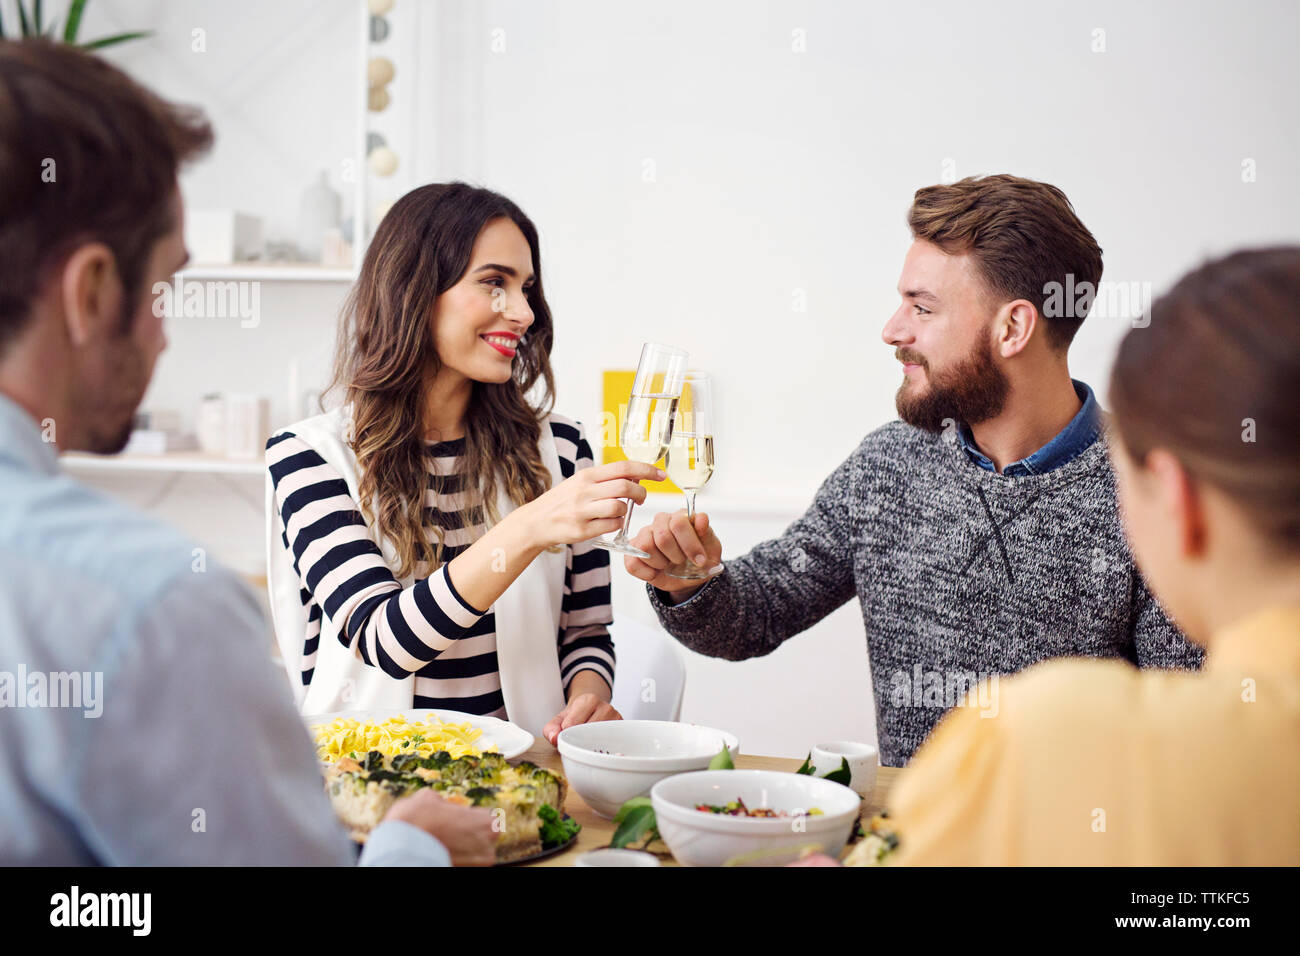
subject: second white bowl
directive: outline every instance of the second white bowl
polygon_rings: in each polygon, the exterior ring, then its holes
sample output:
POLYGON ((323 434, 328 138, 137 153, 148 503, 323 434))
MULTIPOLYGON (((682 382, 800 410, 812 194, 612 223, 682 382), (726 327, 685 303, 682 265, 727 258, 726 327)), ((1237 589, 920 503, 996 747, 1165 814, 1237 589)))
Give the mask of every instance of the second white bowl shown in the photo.
POLYGON ((641 720, 594 721, 567 728, 558 735, 557 744, 565 774, 571 786, 598 815, 611 820, 624 802, 638 796, 646 796, 657 782, 674 774, 704 769, 726 744, 734 756, 738 750, 737 737, 723 731, 687 723, 641 720))
POLYGON ((846 844, 861 807, 860 797, 850 788, 826 779, 786 772, 756 770, 688 772, 663 781, 652 788, 651 797, 660 834, 679 864, 691 866, 719 866, 730 860, 761 859, 761 865, 780 865, 791 861, 807 850, 815 849, 836 858, 846 844), (791 814, 785 817, 755 818, 718 814, 697 809, 700 804, 725 805, 740 798, 749 809, 766 808, 791 814), (815 807, 819 814, 803 816, 815 807))

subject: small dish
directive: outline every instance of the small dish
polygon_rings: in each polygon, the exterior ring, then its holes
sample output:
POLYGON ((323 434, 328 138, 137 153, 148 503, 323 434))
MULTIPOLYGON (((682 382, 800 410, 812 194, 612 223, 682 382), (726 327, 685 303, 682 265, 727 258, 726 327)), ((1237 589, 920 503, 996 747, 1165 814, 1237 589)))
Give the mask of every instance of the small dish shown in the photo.
POLYGON ((814 746, 811 753, 811 760, 815 775, 820 777, 842 768, 843 761, 847 760, 852 775, 848 786, 869 802, 873 796, 877 775, 879 750, 873 745, 852 741, 832 741, 814 746))

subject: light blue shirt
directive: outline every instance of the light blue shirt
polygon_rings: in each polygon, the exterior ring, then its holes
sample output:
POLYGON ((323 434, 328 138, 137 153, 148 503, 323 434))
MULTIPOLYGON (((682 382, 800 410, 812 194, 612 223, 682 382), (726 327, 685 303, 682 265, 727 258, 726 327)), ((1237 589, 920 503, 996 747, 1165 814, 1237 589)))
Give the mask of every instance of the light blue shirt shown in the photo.
MULTIPOLYGON (((62 474, 55 449, 26 410, 0 394, 0 865, 350 865, 357 855, 325 796, 315 752, 285 678, 270 661, 268 628, 252 595, 231 572, 219 566, 179 532, 62 474)), ((375 828, 360 859, 364 865, 450 865, 447 849, 423 829, 393 821, 375 828)))

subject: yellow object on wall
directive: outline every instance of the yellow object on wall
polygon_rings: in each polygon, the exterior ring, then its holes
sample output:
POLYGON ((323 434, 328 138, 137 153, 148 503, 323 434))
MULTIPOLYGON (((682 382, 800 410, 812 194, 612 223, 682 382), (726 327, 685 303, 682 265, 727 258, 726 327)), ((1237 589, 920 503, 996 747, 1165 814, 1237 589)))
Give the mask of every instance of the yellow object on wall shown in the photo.
MULTIPOLYGON (((606 370, 602 372, 603 384, 602 413, 601 427, 588 439, 596 446, 597 460, 602 464, 628 460, 619 445, 619 436, 635 377, 635 369, 623 370, 606 370)), ((681 490, 670 480, 641 482, 648 492, 658 493, 682 494, 681 490)), ((657 464, 661 469, 665 465, 661 459, 657 464)))

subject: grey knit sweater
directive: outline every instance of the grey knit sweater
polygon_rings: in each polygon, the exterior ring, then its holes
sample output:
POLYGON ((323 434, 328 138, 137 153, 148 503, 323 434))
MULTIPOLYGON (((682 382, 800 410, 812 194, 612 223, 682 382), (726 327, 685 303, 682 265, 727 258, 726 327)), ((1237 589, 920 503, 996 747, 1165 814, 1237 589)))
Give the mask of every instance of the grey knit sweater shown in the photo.
POLYGON ((669 606, 666 594, 646 586, 662 624, 685 645, 706 655, 735 661, 768 654, 856 596, 862 605, 873 683, 882 764, 903 766, 949 707, 978 706, 991 717, 997 712, 996 675, 1008 675, 1044 659, 1069 655, 1124 658, 1140 666, 1198 668, 1204 654, 1170 623, 1138 574, 1124 539, 1116 505, 1115 484, 1102 436, 1062 467, 1037 476, 1009 477, 974 466, 950 434, 934 435, 895 421, 866 436, 855 452, 826 479, 809 509, 777 539, 761 543, 743 557, 727 559, 727 568, 682 605, 669 606), (991 678, 983 696, 965 693, 985 676, 991 678))

